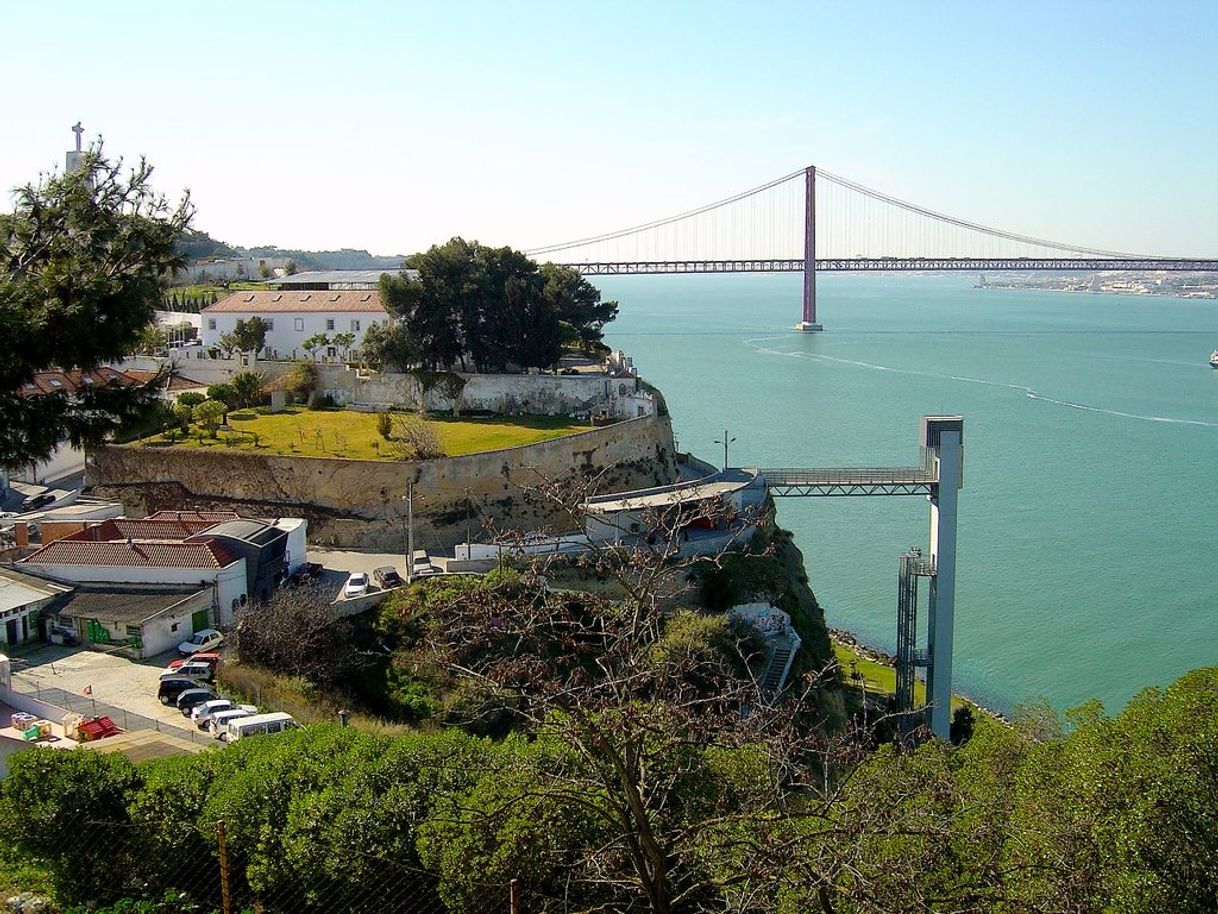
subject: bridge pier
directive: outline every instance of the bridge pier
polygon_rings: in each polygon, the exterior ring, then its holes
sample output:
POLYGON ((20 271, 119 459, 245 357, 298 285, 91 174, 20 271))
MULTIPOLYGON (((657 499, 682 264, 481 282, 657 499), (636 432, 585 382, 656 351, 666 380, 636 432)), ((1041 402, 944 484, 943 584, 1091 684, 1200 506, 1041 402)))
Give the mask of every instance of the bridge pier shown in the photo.
POLYGON ((805 170, 805 235, 803 281, 803 303, 802 320, 796 324, 795 329, 802 332, 812 332, 824 330, 822 326, 817 320, 816 283, 816 254, 815 191, 816 171, 815 166, 808 166, 805 170))

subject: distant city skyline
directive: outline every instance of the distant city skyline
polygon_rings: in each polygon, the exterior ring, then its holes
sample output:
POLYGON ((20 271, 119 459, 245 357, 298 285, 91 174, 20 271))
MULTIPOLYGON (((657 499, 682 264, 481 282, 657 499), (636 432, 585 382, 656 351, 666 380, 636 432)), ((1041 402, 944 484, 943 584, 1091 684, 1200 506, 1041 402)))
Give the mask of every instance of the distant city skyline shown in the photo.
POLYGON ((1218 65, 1210 44, 1218 28, 1218 3, 767 4, 675 3, 456 5, 118 2, 105 13, 11 2, 1 8, 11 41, 0 67, 12 87, 0 163, 0 182, 6 192, 62 165, 80 120, 86 144, 104 135, 107 155, 151 161, 156 188, 173 197, 189 186, 198 210, 194 226, 234 245, 366 249, 376 254, 408 253, 456 235, 525 248, 605 231, 687 210, 812 163, 937 211, 1017 232, 1097 247, 1151 254, 1218 257, 1218 124, 1211 115, 1218 65))

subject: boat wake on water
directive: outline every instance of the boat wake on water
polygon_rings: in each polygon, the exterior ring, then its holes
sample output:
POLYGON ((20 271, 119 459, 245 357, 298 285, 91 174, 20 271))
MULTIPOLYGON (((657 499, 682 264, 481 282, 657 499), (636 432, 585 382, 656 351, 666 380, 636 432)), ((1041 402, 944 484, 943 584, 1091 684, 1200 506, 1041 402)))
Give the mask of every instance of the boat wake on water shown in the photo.
POLYGON ((775 336, 744 339, 745 343, 761 354, 836 363, 868 370, 923 377, 962 383, 969 383, 1004 388, 1022 393, 1027 399, 1060 406, 1071 409, 1148 422, 1218 428, 1218 422, 1201 420, 1138 414, 1075 402, 1041 395, 1031 387, 986 379, 943 374, 881 365, 863 361, 801 351, 780 351, 760 344, 780 340, 784 337, 775 336))

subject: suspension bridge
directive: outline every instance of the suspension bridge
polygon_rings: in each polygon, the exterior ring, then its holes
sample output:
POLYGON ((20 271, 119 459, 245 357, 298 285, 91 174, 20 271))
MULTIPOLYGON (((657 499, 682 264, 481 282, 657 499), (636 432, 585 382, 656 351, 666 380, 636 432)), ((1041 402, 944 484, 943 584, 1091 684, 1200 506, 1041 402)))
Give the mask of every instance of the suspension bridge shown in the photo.
POLYGON ((796 330, 819 330, 815 276, 820 272, 961 271, 1218 271, 1218 259, 1152 256, 1092 248, 1001 230, 936 212, 864 186, 839 175, 810 166, 732 196, 676 215, 610 232, 532 249, 526 253, 577 269, 584 275, 672 274, 797 272, 803 274, 802 318, 796 330))

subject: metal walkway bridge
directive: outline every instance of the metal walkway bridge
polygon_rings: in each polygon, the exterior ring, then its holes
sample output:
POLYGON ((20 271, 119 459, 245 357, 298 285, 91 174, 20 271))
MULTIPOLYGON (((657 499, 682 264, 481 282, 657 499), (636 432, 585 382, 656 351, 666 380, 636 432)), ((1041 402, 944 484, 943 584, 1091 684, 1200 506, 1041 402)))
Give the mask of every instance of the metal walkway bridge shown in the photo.
POLYGON ((937 464, 918 467, 878 468, 823 468, 819 469, 765 468, 757 470, 765 479, 771 495, 778 497, 905 495, 932 495, 939 482, 937 464))
POLYGON ((1072 244, 994 228, 915 205, 812 165, 727 198, 669 217, 610 232, 530 249, 528 255, 566 265, 586 275, 749 273, 800 272, 804 275, 802 319, 797 329, 819 330, 815 274, 823 272, 966 271, 1146 271, 1179 273, 1218 271, 1218 258, 1144 255, 1072 244))

